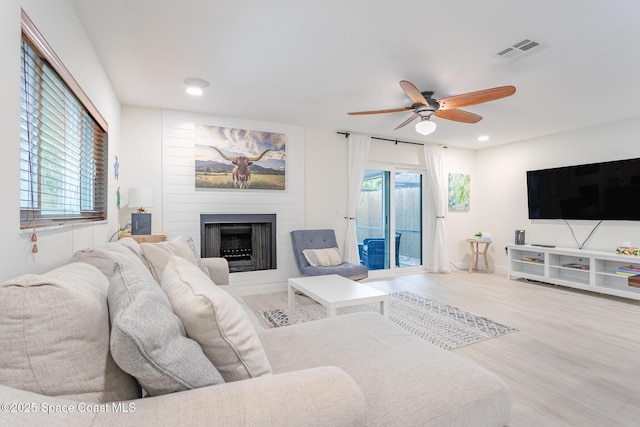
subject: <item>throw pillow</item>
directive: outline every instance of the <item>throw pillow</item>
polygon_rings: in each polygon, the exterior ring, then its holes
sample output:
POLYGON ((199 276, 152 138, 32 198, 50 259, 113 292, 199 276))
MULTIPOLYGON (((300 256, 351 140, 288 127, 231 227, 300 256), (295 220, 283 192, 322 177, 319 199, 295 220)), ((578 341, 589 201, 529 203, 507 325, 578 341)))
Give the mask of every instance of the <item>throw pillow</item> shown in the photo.
POLYGON ((128 268, 137 269, 142 273, 145 273, 150 276, 148 268, 135 254, 125 247, 117 243, 109 243, 100 248, 90 248, 76 251, 73 255, 71 261, 74 262, 83 262, 95 266, 110 280, 114 273, 115 264, 119 263, 130 267, 128 268))
POLYGON ((139 243, 131 237, 124 237, 119 239, 116 243, 128 249, 138 257, 150 271, 151 268, 145 258, 142 250, 139 243))
POLYGON ((323 266, 334 266, 342 264, 343 260, 337 247, 332 248, 314 249, 305 249, 302 251, 307 261, 310 265, 314 267, 323 266))
POLYGON ((187 337, 180 321, 173 313, 169 301, 160 288, 149 277, 118 263, 109 287, 108 300, 112 326, 111 337, 111 350, 115 361, 122 369, 135 377, 149 395, 153 396, 223 383, 223 379, 197 343, 187 337))
POLYGON ((204 262, 203 261, 198 250, 196 249, 195 244, 192 238, 193 237, 188 236, 187 235, 186 240, 189 245, 189 246, 192 251, 196 260, 196 265, 208 276, 210 276, 210 272, 208 268, 204 262))
POLYGON ((2 345, 0 353, 0 384, 44 395, 98 403, 133 399, 141 397, 140 388, 134 378, 124 372, 114 361, 109 350, 109 317, 107 299, 109 281, 95 266, 79 262, 65 265, 41 275, 31 274, 12 279, 0 285, 0 334, 2 345))
POLYGON ((226 381, 235 381, 272 373, 271 367, 255 329, 249 318, 238 302, 228 293, 216 285, 200 270, 182 258, 171 257, 162 277, 161 286, 167 295, 176 314, 181 320, 188 336, 198 342, 207 356, 213 363, 226 381))
POLYGON ((175 239, 169 241, 156 243, 142 243, 140 246, 150 266, 155 279, 160 283, 162 274, 171 256, 178 256, 187 260, 191 263, 198 266, 205 274, 209 275, 210 273, 195 250, 195 246, 192 239, 181 236, 175 239))

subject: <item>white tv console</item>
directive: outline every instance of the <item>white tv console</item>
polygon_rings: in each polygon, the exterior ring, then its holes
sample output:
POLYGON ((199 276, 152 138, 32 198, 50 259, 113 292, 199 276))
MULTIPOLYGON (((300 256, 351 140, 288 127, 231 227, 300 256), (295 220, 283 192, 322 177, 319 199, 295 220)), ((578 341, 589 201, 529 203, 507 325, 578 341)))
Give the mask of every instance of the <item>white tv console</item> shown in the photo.
POLYGON ((517 245, 509 244, 508 249, 508 278, 522 278, 616 296, 640 300, 640 288, 628 286, 628 276, 616 274, 618 267, 625 266, 633 266, 640 269, 640 256, 620 255, 607 252, 555 247, 544 247, 529 245, 517 245))

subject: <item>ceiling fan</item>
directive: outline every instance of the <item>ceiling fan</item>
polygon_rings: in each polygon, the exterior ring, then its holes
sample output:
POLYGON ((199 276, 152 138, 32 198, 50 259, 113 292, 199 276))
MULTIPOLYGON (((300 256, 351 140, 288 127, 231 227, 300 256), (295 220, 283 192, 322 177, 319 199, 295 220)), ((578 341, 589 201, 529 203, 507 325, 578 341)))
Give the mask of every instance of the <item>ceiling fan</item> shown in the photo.
POLYGON ((413 103, 411 106, 401 108, 367 111, 349 112, 348 115, 359 115, 378 114, 413 111, 412 115, 394 129, 395 131, 420 117, 420 121, 416 125, 416 131, 424 135, 432 133, 436 129, 436 124, 430 120, 432 115, 449 120, 466 123, 475 123, 481 120, 482 116, 459 109, 459 108, 497 100, 514 94, 517 89, 513 86, 502 86, 439 99, 433 99, 434 92, 428 91, 421 92, 410 81, 400 80, 400 86, 413 103))

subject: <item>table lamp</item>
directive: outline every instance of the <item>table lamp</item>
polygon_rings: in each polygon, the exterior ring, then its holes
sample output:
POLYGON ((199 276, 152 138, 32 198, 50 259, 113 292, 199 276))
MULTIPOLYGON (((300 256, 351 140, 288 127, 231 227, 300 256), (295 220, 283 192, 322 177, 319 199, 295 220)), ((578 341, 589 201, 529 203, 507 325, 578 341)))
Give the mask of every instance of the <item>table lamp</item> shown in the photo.
POLYGON ((131 226, 131 235, 147 235, 151 234, 151 214, 146 212, 146 208, 153 207, 153 201, 152 190, 149 188, 134 188, 129 189, 128 206, 132 208, 136 208, 138 212, 132 213, 131 226))

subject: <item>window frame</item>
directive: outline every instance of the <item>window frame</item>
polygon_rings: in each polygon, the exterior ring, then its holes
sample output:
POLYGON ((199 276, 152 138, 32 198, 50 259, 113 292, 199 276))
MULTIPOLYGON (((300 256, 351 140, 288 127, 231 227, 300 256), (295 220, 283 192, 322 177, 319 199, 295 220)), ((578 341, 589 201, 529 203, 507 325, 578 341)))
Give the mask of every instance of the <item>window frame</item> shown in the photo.
MULTIPOLYGON (((41 210, 41 187, 44 176, 39 170, 32 157, 35 148, 39 154, 44 143, 40 131, 39 120, 28 120, 33 118, 31 99, 23 106, 21 101, 21 128, 27 127, 21 130, 20 144, 21 160, 20 172, 23 176, 26 172, 27 178, 20 177, 20 229, 62 225, 67 223, 90 222, 107 220, 108 212, 108 124, 83 90, 23 10, 22 9, 21 23, 22 33, 20 51, 25 41, 43 63, 42 69, 49 67, 64 86, 64 96, 72 96, 77 105, 70 114, 65 107, 62 119, 74 118, 80 121, 75 143, 86 148, 75 165, 71 159, 61 166, 62 171, 53 171, 56 177, 68 178, 71 174, 64 166, 73 165, 78 177, 72 178, 73 184, 81 193, 85 192, 91 194, 89 199, 72 198, 76 212, 70 214, 63 209, 53 214, 41 210), (37 142, 32 142, 33 130, 37 130, 37 142), (25 192, 28 198, 26 207, 23 198, 25 192), (87 199, 91 205, 91 209, 86 210, 87 199), (22 147, 25 143, 29 145, 29 151, 22 147), (27 161, 27 171, 21 166, 27 161), (87 132, 86 125, 90 125, 91 129, 87 132), (28 188, 23 188, 26 181, 28 188), (23 132, 27 134, 25 139, 23 132)), ((21 97, 34 98, 26 88, 27 72, 21 74, 21 97)), ((56 184, 55 188, 66 194, 52 197, 57 201, 69 201, 68 192, 62 184, 56 184)), ((60 140, 56 141, 58 147, 62 146, 64 151, 73 149, 65 131, 61 145, 60 140)), ((43 110, 38 109, 40 118, 43 110)), ((40 91, 35 96, 43 95, 40 91)))

